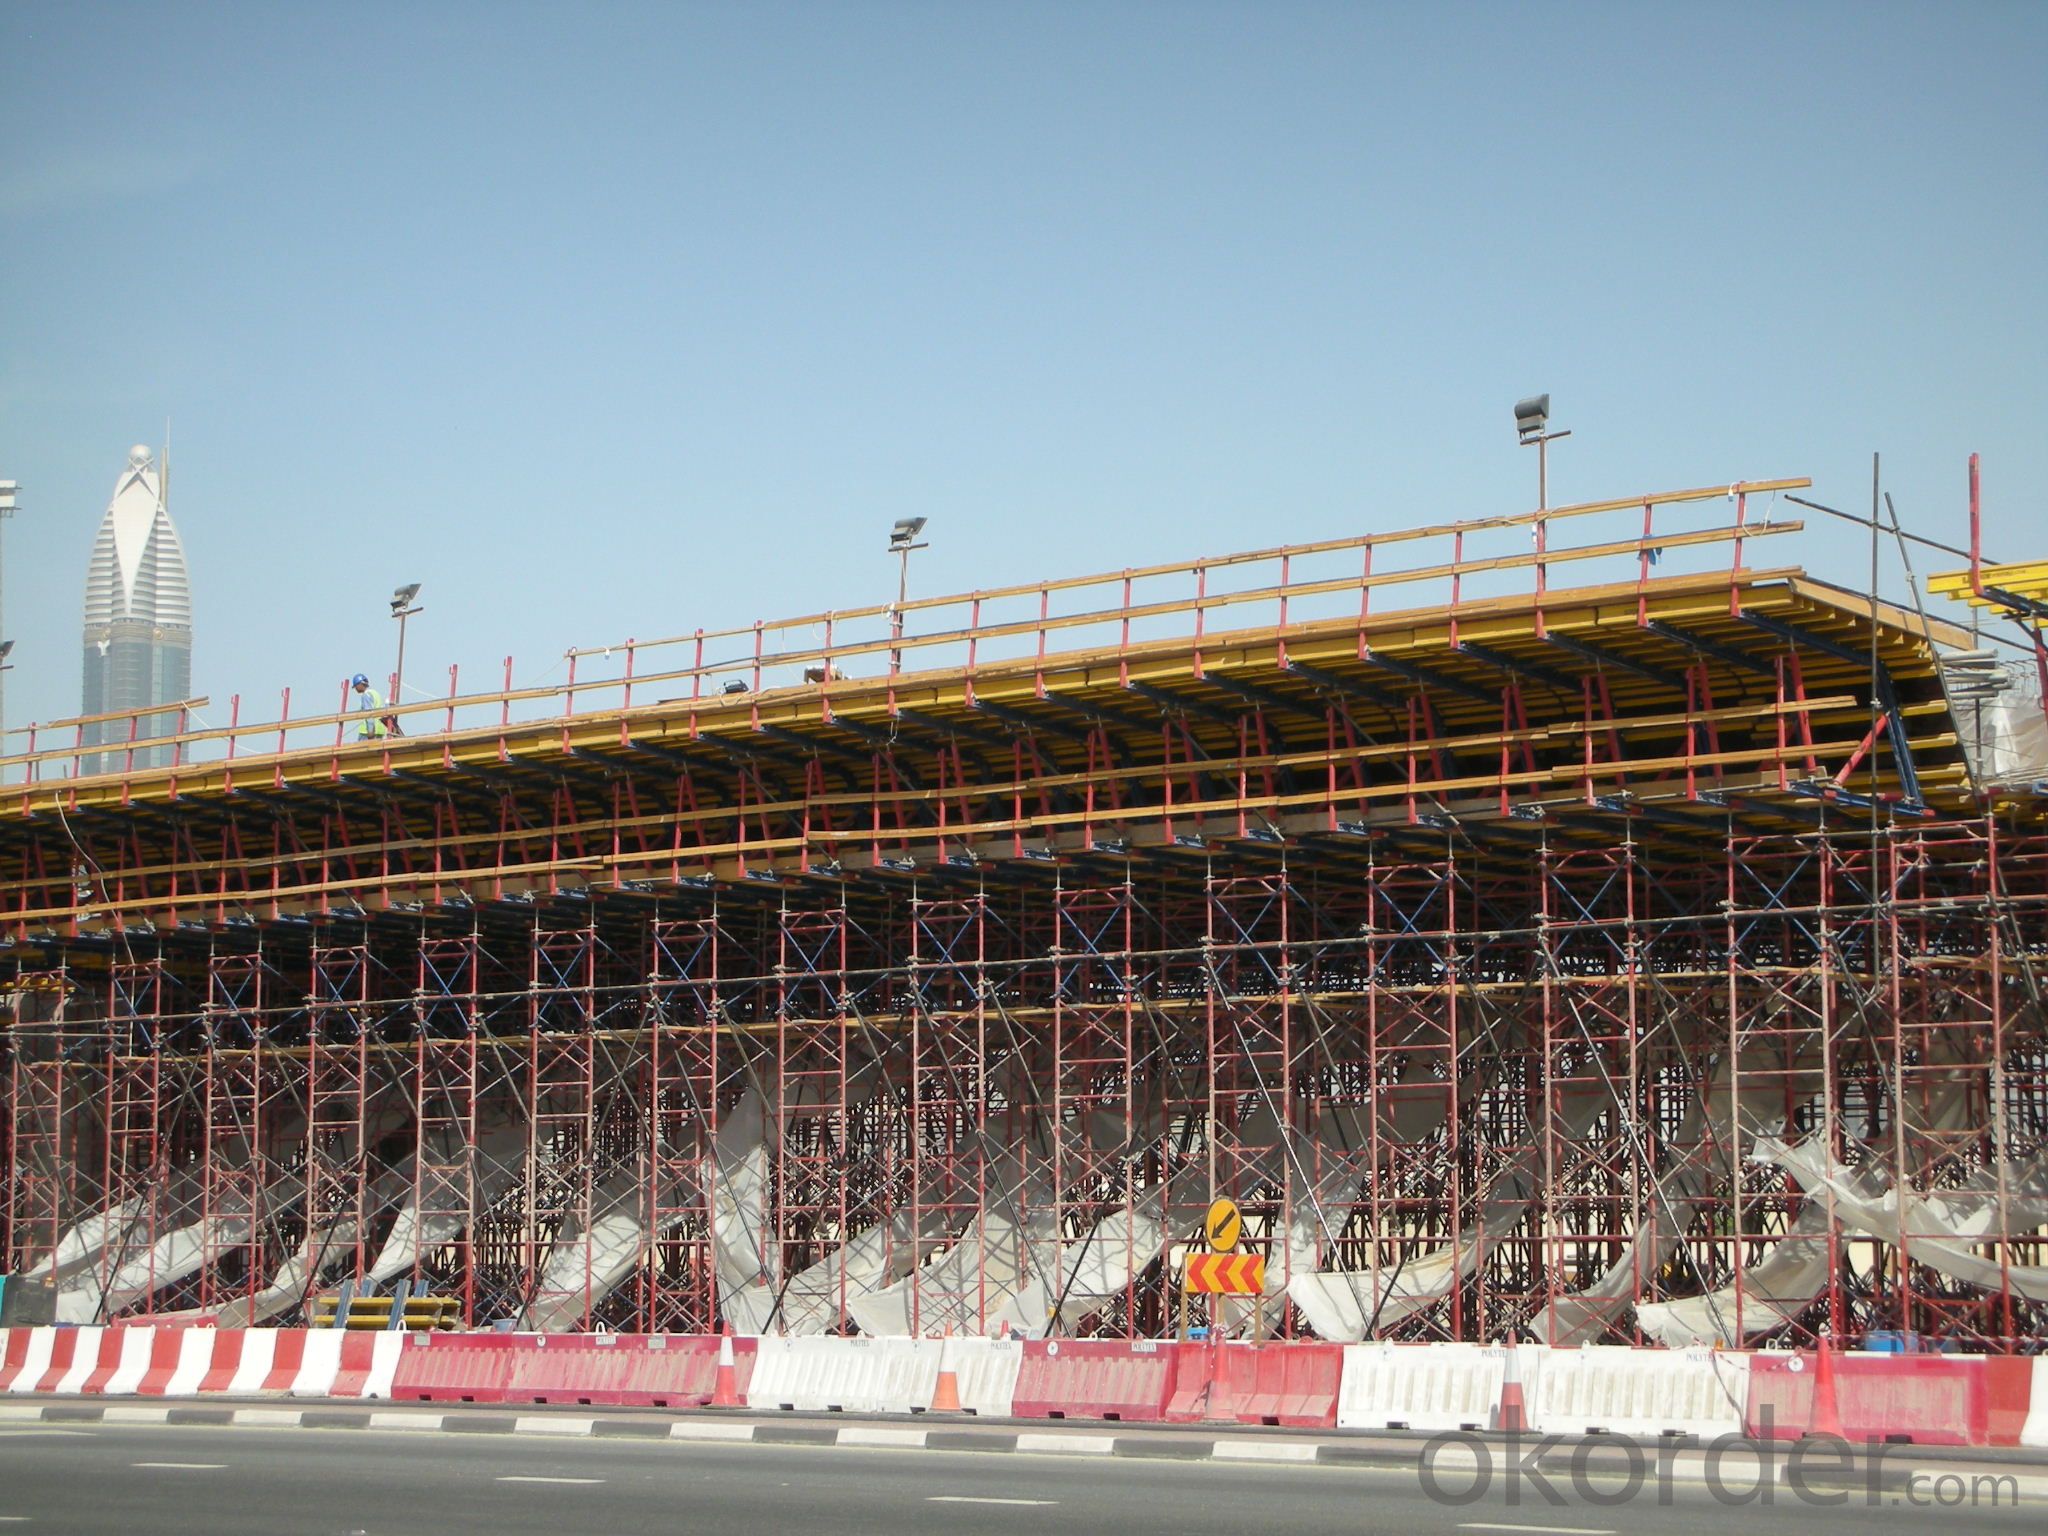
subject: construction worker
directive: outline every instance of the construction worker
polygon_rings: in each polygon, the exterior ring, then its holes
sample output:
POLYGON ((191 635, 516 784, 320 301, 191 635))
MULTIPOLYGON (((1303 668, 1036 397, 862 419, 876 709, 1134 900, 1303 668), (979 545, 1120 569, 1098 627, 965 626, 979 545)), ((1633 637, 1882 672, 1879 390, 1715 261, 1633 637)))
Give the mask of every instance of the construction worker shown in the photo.
MULTIPOLYGON (((351 682, 356 695, 355 709, 383 712, 385 705, 383 698, 370 684, 366 674, 356 673, 351 682)), ((358 740, 380 739, 391 733, 387 718, 380 713, 360 722, 358 740)))

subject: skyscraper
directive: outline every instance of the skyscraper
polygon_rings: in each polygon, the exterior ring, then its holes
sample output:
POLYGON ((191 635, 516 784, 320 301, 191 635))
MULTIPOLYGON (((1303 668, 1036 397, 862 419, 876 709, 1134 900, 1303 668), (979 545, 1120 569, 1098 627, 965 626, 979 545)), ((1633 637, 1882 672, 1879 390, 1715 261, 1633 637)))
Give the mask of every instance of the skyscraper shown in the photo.
MULTIPOLYGON (((85 596, 83 714, 89 716, 136 710, 186 699, 190 690, 191 612, 188 578, 180 541, 167 511, 164 479, 147 445, 132 447, 99 529, 90 562, 85 596)), ((125 745, 129 740, 168 734, 178 728, 176 712, 143 716, 135 724, 124 718, 85 727, 86 745, 125 745)), ((116 771, 128 761, 126 751, 85 758, 85 772, 116 771)), ((159 766, 169 761, 168 748, 137 750, 134 766, 159 766)))

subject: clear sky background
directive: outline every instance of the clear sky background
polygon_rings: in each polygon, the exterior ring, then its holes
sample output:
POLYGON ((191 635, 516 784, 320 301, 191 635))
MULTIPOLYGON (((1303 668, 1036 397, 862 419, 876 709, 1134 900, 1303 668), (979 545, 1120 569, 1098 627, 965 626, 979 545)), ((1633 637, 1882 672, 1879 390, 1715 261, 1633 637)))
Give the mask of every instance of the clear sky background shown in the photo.
MULTIPOLYGON (((509 651, 521 682, 557 675, 563 647, 888 599, 892 519, 931 517, 916 583, 931 592, 1528 508, 1534 467, 1513 442, 1511 403, 1545 389, 1574 437, 1552 453, 1553 502, 1808 473, 1820 500, 1867 507, 1872 450, 1909 525, 1959 538, 1968 452, 1984 453, 1994 554, 2048 557, 2048 5, 794 4, 109 5, 5 0, 0 21, 0 477, 21 480, 24 511, 4 533, 9 727, 78 712, 83 584, 91 541, 129 445, 173 435, 173 509, 194 575, 195 690, 267 715, 284 684, 330 708, 341 676, 390 668, 392 585, 423 581, 407 679, 487 684, 509 651)), ((1862 585, 1862 536, 1837 524, 1804 537, 1805 563, 1862 585)))

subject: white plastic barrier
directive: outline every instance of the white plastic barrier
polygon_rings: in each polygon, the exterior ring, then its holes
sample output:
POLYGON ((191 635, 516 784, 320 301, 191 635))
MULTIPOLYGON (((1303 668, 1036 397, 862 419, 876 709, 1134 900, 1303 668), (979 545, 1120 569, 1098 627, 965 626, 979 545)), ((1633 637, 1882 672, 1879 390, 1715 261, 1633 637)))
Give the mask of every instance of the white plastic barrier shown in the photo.
POLYGON ((1749 1354, 1706 1349, 1646 1350, 1620 1346, 1587 1346, 1547 1350, 1530 1399, 1532 1422, 1544 1432, 1624 1434, 1641 1437, 1690 1434, 1705 1439, 1742 1431, 1749 1376, 1749 1354))
POLYGON ((979 1416, 1007 1417, 1011 1414, 1016 1384, 1023 1359, 1022 1340, 956 1337, 943 1341, 944 1363, 954 1370, 961 1409, 979 1416))
MULTIPOLYGON (((1393 1344, 1379 1343, 1345 1346, 1336 1418, 1339 1427, 1374 1429, 1399 1428, 1432 1431, 1490 1428, 1499 1404, 1507 1367, 1504 1350, 1470 1343, 1393 1344)), ((1531 1400, 1541 1374, 1543 1350, 1522 1345, 1518 1356, 1525 1403, 1531 1400)))
POLYGON ((941 1341, 903 1338, 844 1338, 763 1336, 759 1339, 753 1373, 747 1394, 749 1407, 820 1411, 904 1413, 926 1410, 931 1402, 940 1363, 941 1341))

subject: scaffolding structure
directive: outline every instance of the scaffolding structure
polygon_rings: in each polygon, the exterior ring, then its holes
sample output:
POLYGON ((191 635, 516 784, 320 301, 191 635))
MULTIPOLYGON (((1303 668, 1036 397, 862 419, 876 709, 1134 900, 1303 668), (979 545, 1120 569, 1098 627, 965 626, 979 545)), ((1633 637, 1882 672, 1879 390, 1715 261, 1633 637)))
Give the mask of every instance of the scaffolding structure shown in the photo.
POLYGON ((1973 773, 1943 665, 1971 631, 1748 556, 1798 523, 1754 518, 1751 504, 1806 484, 1782 480, 1594 504, 574 653, 563 689, 494 691, 401 708, 408 735, 357 741, 350 714, 191 731, 167 743, 168 766, 80 776, 76 742, 0 761, 0 952, 11 1006, 0 1041, 0 1255, 10 1276, 52 1287, 62 1321, 198 1312, 232 1323, 295 1322, 323 1284, 411 1279, 461 1299, 466 1319, 557 1329, 1171 1334, 1178 1254, 1216 1195, 1236 1198, 1268 1273, 1267 1326, 1328 1337, 1729 1343, 1903 1330, 1993 1350, 2039 1351, 2048 1334, 2048 817, 2041 787, 1973 773), (1626 523, 1621 535, 1560 548, 1573 518, 1626 523))

